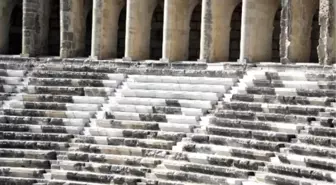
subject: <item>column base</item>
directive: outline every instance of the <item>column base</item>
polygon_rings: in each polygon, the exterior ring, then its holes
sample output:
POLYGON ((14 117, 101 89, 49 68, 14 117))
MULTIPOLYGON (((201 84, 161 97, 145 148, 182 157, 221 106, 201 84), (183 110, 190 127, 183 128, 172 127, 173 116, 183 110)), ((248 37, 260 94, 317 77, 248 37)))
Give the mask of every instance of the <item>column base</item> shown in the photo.
POLYGON ((123 57, 122 60, 126 62, 128 62, 132 61, 132 58, 130 57, 123 57))
POLYGON ((166 58, 162 58, 161 57, 160 62, 165 63, 169 63, 170 61, 170 60, 166 58))

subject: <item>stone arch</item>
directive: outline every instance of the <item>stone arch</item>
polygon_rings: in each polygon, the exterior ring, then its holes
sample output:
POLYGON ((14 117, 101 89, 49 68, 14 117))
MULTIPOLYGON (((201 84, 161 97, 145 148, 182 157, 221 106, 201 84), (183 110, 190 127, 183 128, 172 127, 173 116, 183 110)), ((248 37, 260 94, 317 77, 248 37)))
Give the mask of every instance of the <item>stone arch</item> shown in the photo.
POLYGON ((84 56, 90 56, 91 50, 92 31, 92 9, 90 9, 87 14, 86 16, 85 23, 86 24, 85 29, 85 49, 84 56))
POLYGON ((163 34, 163 14, 164 12, 161 4, 158 4, 155 9, 152 16, 151 26, 150 51, 150 59, 154 59, 157 60, 161 58, 162 54, 162 50, 163 34))
POLYGON ((281 18, 281 8, 277 8, 279 9, 277 10, 274 18, 273 27, 272 44, 272 61, 276 62, 280 62, 280 36, 281 28, 280 24, 281 18))
POLYGON ((60 1, 58 0, 51 0, 50 5, 51 5, 50 8, 49 25, 48 38, 48 54, 54 56, 59 56, 60 48, 60 1))
POLYGON ((196 5, 192 12, 190 19, 190 26, 189 37, 188 56, 188 60, 195 60, 199 59, 200 55, 200 40, 201 30, 201 19, 202 7, 201 3, 200 3, 196 5))
POLYGON ((318 55, 317 48, 319 44, 320 27, 319 22, 319 13, 318 9, 317 9, 313 17, 312 23, 311 34, 311 49, 310 58, 309 62, 316 63, 318 63, 319 59, 318 60, 318 55))
POLYGON ((10 23, 9 34, 8 39, 9 37, 8 46, 8 54, 19 54, 21 53, 22 43, 22 2, 16 4, 13 9, 10 18, 10 23))
POLYGON ((241 30, 242 7, 242 3, 239 3, 234 10, 232 14, 231 21, 230 41, 229 52, 229 61, 236 61, 239 59, 240 51, 241 30))
POLYGON ((125 49, 125 41, 126 31, 125 33, 126 27, 126 6, 124 6, 121 11, 119 16, 118 23, 118 32, 117 49, 117 58, 122 58, 124 57, 125 49))

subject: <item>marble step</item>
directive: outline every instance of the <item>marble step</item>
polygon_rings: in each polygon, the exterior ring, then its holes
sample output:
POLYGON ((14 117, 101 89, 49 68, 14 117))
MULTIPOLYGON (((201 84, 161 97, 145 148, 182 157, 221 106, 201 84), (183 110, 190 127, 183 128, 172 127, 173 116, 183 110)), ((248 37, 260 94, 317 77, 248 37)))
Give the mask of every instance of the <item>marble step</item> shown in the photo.
POLYGON ((193 108, 176 107, 164 106, 155 106, 135 105, 129 105, 109 104, 104 104, 102 108, 102 110, 106 111, 117 112, 130 112, 135 113, 156 114, 171 114, 176 115, 195 116, 203 116, 207 111, 203 109, 193 108))
POLYGON ((204 92, 194 92, 178 91, 174 91, 154 90, 139 90, 127 89, 123 89, 118 91, 122 97, 128 97, 149 98, 175 99, 192 100, 201 100, 214 101, 218 101, 221 96, 222 98, 222 94, 218 93, 204 92))
POLYGON ((326 72, 320 73, 316 71, 312 72, 308 71, 301 72, 303 71, 294 71, 296 72, 289 71, 283 72, 277 71, 273 71, 249 70, 246 72, 248 76, 254 77, 254 79, 261 79, 278 80, 295 81, 299 80, 300 81, 334 81, 336 80, 336 76, 334 73, 326 72))
POLYGON ((298 136, 297 134, 297 139, 300 143, 304 143, 310 145, 314 145, 326 147, 336 148, 336 138, 334 138, 323 136, 319 136, 304 134, 299 134, 298 136))
POLYGON ((24 140, 41 141, 45 141, 64 142, 70 142, 74 137, 74 135, 70 134, 51 133, 41 133, 23 132, 13 132, 9 131, 5 132, 2 130, 0 133, 0 139, 5 140, 24 140))
POLYGON ((296 96, 289 96, 273 95, 269 95, 249 94, 234 94, 230 95, 224 95, 227 96, 231 101, 248 102, 254 102, 267 103, 278 104, 278 103, 282 104, 299 105, 303 106, 304 105, 328 106, 332 106, 331 102, 332 103, 336 102, 336 98, 324 97, 316 97, 296 96))
POLYGON ((73 111, 99 111, 101 106, 100 104, 83 104, 67 103, 47 102, 26 102, 14 100, 10 101, 5 102, 4 108, 6 105, 8 108, 19 109, 35 109, 50 110, 54 110, 73 111))
MULTIPOLYGON (((305 131, 306 131, 307 134, 309 134, 317 136, 323 136, 332 138, 336 139, 336 128, 317 127, 313 126, 314 127, 307 127, 305 131)), ((303 133, 305 133, 304 131, 303 133)))
POLYGON ((25 178, 38 178, 43 179, 46 172, 46 170, 44 169, 33 168, 15 167, 0 167, 0 176, 18 177, 25 178))
POLYGON ((128 75, 128 82, 133 81, 133 82, 154 83, 167 83, 182 84, 194 84, 215 85, 223 85, 221 86, 227 85, 232 86, 237 80, 233 78, 214 78, 202 77, 198 77, 178 76, 180 77, 172 76, 166 76, 146 75, 128 75))
POLYGON ((66 150, 69 148, 69 144, 68 143, 60 142, 41 141, 33 141, 15 140, 0 140, 0 148, 5 149, 21 149, 40 150, 66 150))
POLYGON ((257 173, 256 176, 256 178, 262 182, 274 184, 273 185, 295 184, 314 185, 331 185, 335 183, 322 182, 324 181, 311 180, 303 178, 298 178, 281 175, 272 174, 266 173, 257 173))
POLYGON ((39 183, 42 183, 42 185, 47 182, 47 181, 43 179, 33 178, 14 177, 4 176, 0 176, 0 180, 1 184, 8 185, 6 184, 11 185, 13 184, 18 185, 39 185, 39 183))
POLYGON ((25 77, 27 73, 27 70, 18 70, 4 69, 0 69, 0 76, 13 77, 25 77))
POLYGON ((0 69, 9 70, 29 70, 36 66, 35 65, 29 62, 23 61, 17 62, 10 60, 12 61, 1 61, 0 64, 0 69))
POLYGON ((105 185, 105 182, 104 184, 100 183, 83 182, 76 181, 64 180, 55 179, 51 179, 50 181, 49 179, 47 185, 70 185, 68 184, 75 185, 105 185))
POLYGON ((7 123, 17 125, 23 124, 32 125, 46 125, 65 126, 84 127, 89 125, 90 121, 90 119, 72 118, 64 118, 46 117, 42 117, 22 116, 16 116, 0 115, 0 122, 3 123, 7 123))
MULTIPOLYGON (((265 140, 266 141, 260 140, 251 139, 239 138, 231 137, 217 136, 209 135, 197 134, 193 134, 189 137, 192 142, 206 144, 212 144, 216 145, 225 146, 237 147, 254 149, 261 150, 265 150, 275 152, 280 152, 280 148, 286 147, 285 146, 285 144, 281 142, 272 142, 265 140)), ((189 139, 189 138, 185 138, 185 139, 189 139)))
POLYGON ((237 157, 256 160, 269 161, 271 160, 271 157, 274 157, 274 153, 269 151, 250 149, 237 147, 223 146, 216 145, 210 144, 203 144, 188 142, 179 142, 173 149, 173 151, 186 152, 203 153, 207 154, 220 155, 232 157, 237 157))
POLYGON ((29 102, 48 102, 48 103, 52 102, 65 103, 84 104, 102 104, 107 102, 108 99, 109 98, 101 96, 103 97, 96 96, 98 97, 92 96, 76 96, 66 95, 48 94, 17 94, 12 100, 22 101, 29 102))
POLYGON ((174 115, 158 114, 144 113, 140 113, 120 112, 107 112, 101 111, 103 112, 98 112, 96 117, 99 119, 112 119, 123 120, 140 121, 144 121, 165 122, 176 123, 191 124, 197 124, 200 119, 200 117, 196 116, 174 115))
POLYGON ((61 86, 80 87, 104 87, 117 88, 121 83, 120 81, 110 80, 104 80, 86 79, 58 78, 40 78, 28 77, 28 85, 43 86, 61 86))
POLYGON ((106 174, 110 174, 129 175, 134 176, 145 177, 146 173, 150 173, 150 169, 145 167, 130 166, 124 165, 111 164, 103 163, 86 162, 72 161, 67 161, 61 160, 63 161, 56 161, 59 165, 61 170, 70 171, 92 172, 97 173, 106 174))
POLYGON ((62 95, 81 96, 101 96, 99 97, 113 96, 115 91, 115 88, 103 87, 75 87, 57 86, 28 86, 27 89, 27 93, 32 94, 43 94, 62 95))
POLYGON ((50 169, 51 165, 50 161, 48 160, 42 159, 38 159, 20 158, 4 158, 0 157, 0 166, 3 167, 13 167, 30 168, 48 169, 50 169))
POLYGON ((0 84, 0 92, 3 93, 20 93, 26 91, 27 91, 25 87, 22 85, 12 85, 0 84))
POLYGON ((61 126, 45 125, 29 125, 19 124, 21 125, 6 124, 0 123, 0 131, 5 131, 24 132, 43 133, 59 133, 76 134, 80 134, 82 133, 84 129, 83 127, 65 126, 61 126))
POLYGON ((258 121, 242 120, 234 119, 222 118, 214 117, 210 117, 209 121, 208 123, 214 126, 220 127, 237 128, 245 129, 258 130, 262 131, 263 130, 267 131, 284 132, 290 134, 296 134, 300 132, 300 130, 304 129, 304 125, 297 123, 278 122, 258 121))
POLYGON ((335 148, 331 148, 319 146, 303 144, 297 143, 299 144, 292 144, 289 146, 290 152, 292 152, 295 154, 310 156, 324 157, 327 158, 336 159, 336 150, 335 148))
POLYGON ((235 185, 242 185, 243 179, 237 178, 222 177, 220 176, 208 175, 197 173, 188 172, 178 171, 163 169, 153 169, 152 173, 151 175, 159 179, 171 180, 187 182, 202 183, 220 184, 235 185))
POLYGON ((96 113, 95 111, 66 111, 48 110, 28 109, 3 109, 2 111, 3 115, 14 116, 20 116, 39 117, 45 117, 64 118, 72 118, 87 119, 94 118, 96 113))
POLYGON ((23 148, 19 149, 11 148, 0 148, 0 158, 11 158, 15 159, 20 158, 34 159, 47 160, 56 160, 57 153, 54 149, 46 150, 27 149, 23 148))
POLYGON ((12 85, 23 85, 24 79, 23 77, 8 77, 0 76, 0 82, 1 84, 12 85))
POLYGON ((173 99, 148 98, 128 97, 109 97, 109 103, 128 105, 135 105, 156 106, 171 106, 176 107, 195 108, 208 109, 212 109, 216 103, 216 101, 189 100, 173 99))
POLYGON ((222 93, 226 93, 228 89, 232 86, 232 84, 226 85, 216 85, 196 84, 190 84, 170 83, 172 84, 166 83, 154 83, 134 82, 125 82, 123 88, 128 89, 150 90, 157 90, 174 91, 201 92, 207 92, 222 93))
POLYGON ((30 76, 34 77, 43 78, 64 78, 83 79, 87 79, 106 80, 112 80, 121 81, 125 79, 126 78, 126 74, 120 73, 110 73, 90 72, 85 72, 65 71, 54 71, 48 70, 44 71, 38 70, 33 70, 30 75, 30 76))

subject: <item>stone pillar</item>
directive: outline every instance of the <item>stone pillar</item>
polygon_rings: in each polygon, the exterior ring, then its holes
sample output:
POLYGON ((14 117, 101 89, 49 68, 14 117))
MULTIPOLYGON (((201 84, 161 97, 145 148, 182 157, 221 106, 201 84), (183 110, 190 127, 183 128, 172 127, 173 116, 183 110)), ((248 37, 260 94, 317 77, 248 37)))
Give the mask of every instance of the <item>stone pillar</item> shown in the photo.
POLYGON ((165 0, 164 9, 164 18, 163 41, 163 52, 162 56, 163 60, 178 61, 186 60, 188 57, 189 30, 189 28, 191 15, 194 8, 199 2, 198 0, 165 0))
POLYGON ((26 56, 35 56, 45 54, 47 54, 48 50, 48 34, 49 24, 50 4, 50 0, 42 0, 44 1, 36 0, 23 0, 23 38, 22 54, 26 56))
POLYGON ((118 22, 121 10, 125 5, 125 0, 94 0, 93 5, 93 23, 92 42, 91 53, 92 57, 99 59, 104 59, 117 56, 117 51, 118 29, 118 22))
POLYGON ((150 39, 151 21, 153 12, 157 4, 157 0, 127 0, 126 21, 126 27, 125 50, 125 58, 128 60, 140 60, 149 59, 150 49, 150 39))
POLYGON ((0 54, 6 54, 8 51, 9 31, 10 25, 10 20, 12 11, 17 2, 16 0, 1 0, 0 3, 0 44, 0 54))
POLYGON ((335 24, 336 18, 336 13, 335 8, 336 4, 336 0, 320 0, 319 20, 320 26, 320 36, 318 50, 319 60, 320 64, 324 65, 328 65, 336 63, 336 22, 335 24))
POLYGON ((240 61, 246 60, 256 62, 271 61, 272 57, 272 46, 273 24, 276 12, 280 5, 280 0, 243 0, 242 26, 241 37, 240 61))
POLYGON ((286 63, 293 62, 291 63, 300 62, 309 62, 311 49, 311 35, 312 23, 314 14, 317 10, 319 0, 283 0, 282 4, 281 23, 280 48, 280 55, 282 63, 286 63))
POLYGON ((61 43, 60 56, 63 58, 81 56, 84 54, 85 46, 85 7, 84 0, 61 0, 60 6, 61 8, 61 43))
POLYGON ((231 28, 230 26, 231 22, 232 14, 235 8, 240 2, 242 0, 203 0, 202 5, 202 12, 201 35, 200 60, 203 60, 211 62, 222 61, 227 61, 229 57, 230 37, 230 32, 231 28))

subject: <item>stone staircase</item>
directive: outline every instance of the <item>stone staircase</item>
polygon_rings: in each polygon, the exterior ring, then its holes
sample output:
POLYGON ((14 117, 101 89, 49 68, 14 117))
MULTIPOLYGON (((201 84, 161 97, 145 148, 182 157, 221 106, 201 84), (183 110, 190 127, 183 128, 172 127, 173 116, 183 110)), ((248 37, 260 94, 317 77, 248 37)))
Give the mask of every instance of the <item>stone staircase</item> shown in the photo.
POLYGON ((30 59, 14 60, 1 60, 0 65, 0 97, 2 101, 0 120, 0 185, 96 185, 109 184, 154 185, 228 184, 233 185, 280 184, 308 184, 315 185, 336 183, 336 117, 336 71, 332 67, 288 65, 270 65, 266 64, 248 65, 229 63, 212 64, 183 62, 183 63, 85 61, 77 59, 59 61, 47 59, 36 61, 30 59))

